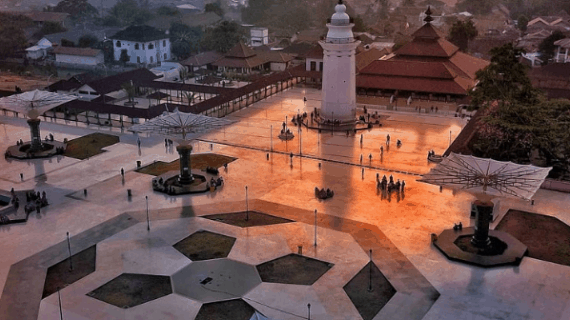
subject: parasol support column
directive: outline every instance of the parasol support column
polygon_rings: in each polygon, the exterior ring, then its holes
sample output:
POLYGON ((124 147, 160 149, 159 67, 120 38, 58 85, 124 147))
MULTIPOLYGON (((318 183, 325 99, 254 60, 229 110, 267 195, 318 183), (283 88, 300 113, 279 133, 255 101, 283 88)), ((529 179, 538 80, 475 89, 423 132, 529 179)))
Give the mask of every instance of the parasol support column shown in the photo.
POLYGON ((475 246, 479 248, 484 248, 490 246, 491 242, 489 236, 489 222, 493 209, 493 203, 487 202, 475 201, 475 205, 477 206, 477 213, 475 229, 475 233, 472 238, 471 243, 475 246))
POLYGON ((190 169, 190 155, 192 150, 192 146, 188 145, 180 145, 176 147, 180 157, 180 173, 178 181, 181 184, 188 184, 192 183, 193 179, 190 169))
POLYGON ((30 127, 31 135, 31 145, 29 151, 32 152, 37 152, 42 150, 42 141, 40 135, 40 131, 39 127, 41 120, 37 118, 33 119, 31 119, 27 120, 28 123, 30 127))

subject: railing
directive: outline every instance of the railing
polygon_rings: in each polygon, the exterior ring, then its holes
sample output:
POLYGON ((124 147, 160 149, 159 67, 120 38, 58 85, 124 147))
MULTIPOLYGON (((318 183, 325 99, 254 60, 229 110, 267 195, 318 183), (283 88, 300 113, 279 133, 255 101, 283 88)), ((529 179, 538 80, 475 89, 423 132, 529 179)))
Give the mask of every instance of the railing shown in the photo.
POLYGON ((333 43, 338 44, 351 43, 355 41, 354 37, 344 38, 331 38, 327 37, 325 41, 327 43, 333 43))

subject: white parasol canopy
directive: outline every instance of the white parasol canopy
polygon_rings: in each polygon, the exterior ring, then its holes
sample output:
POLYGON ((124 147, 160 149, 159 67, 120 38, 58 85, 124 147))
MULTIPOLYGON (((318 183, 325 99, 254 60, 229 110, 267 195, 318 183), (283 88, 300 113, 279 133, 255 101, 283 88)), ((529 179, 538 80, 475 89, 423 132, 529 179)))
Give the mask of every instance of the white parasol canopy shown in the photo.
POLYGON ((214 128, 222 127, 236 121, 206 116, 198 114, 180 112, 177 107, 173 112, 165 112, 161 115, 141 124, 134 125, 128 130, 134 132, 148 132, 172 136, 185 142, 187 134, 196 133, 203 133, 214 128))
POLYGON ((32 119, 36 118, 45 112, 60 105, 76 99, 79 97, 46 91, 36 90, 35 90, 0 98, 0 108, 26 114, 32 119))
POLYGON ((454 189, 465 190, 476 195, 480 199, 487 201, 493 198, 506 196, 519 198, 530 200, 542 184, 552 167, 544 168, 538 167, 531 165, 521 165, 510 162, 505 162, 452 153, 448 157, 444 158, 441 163, 433 168, 418 181, 454 189))

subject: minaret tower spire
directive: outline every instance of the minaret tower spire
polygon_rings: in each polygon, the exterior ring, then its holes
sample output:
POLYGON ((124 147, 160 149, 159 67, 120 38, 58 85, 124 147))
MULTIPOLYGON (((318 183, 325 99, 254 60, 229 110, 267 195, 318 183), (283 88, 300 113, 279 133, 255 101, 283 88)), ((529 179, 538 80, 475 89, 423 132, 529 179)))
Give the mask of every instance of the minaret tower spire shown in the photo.
POLYGON ((322 118, 333 120, 338 120, 343 123, 352 122, 356 119, 356 91, 355 76, 356 72, 355 59, 355 50, 361 42, 354 38, 352 30, 354 25, 346 12, 346 7, 341 0, 338 3, 335 7, 335 12, 332 16, 329 23, 327 23, 328 31, 326 39, 319 42, 323 49, 324 56, 323 60, 324 64, 322 88, 322 101, 320 114, 322 118))

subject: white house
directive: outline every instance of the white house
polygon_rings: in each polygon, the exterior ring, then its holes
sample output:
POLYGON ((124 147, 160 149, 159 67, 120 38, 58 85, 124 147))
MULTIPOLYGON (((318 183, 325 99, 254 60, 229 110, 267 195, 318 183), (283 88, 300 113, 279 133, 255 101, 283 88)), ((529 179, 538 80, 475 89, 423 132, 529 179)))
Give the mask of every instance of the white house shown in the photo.
POLYGON ((35 45, 26 49, 26 54, 27 58, 34 60, 40 59, 47 56, 48 52, 48 50, 52 48, 52 44, 48 39, 44 38, 40 39, 35 45))
POLYGON ((56 58, 56 64, 71 65, 79 67, 84 66, 95 66, 104 63, 104 55, 102 51, 98 49, 87 48, 65 47, 56 47, 54 51, 56 58))
POLYGON ((565 63, 570 62, 569 52, 570 48, 570 38, 565 38, 554 42, 554 45, 557 47, 556 52, 555 58, 555 62, 561 63, 565 63))
POLYGON ((268 32, 268 28, 256 27, 250 29, 251 45, 253 47, 261 46, 263 45, 267 45, 269 42, 268 32))
POLYGON ((129 63, 135 64, 152 65, 171 59, 171 44, 168 34, 150 26, 131 26, 119 32, 109 38, 113 41, 114 55, 114 59, 120 62, 121 52, 125 51, 129 57, 129 63))

